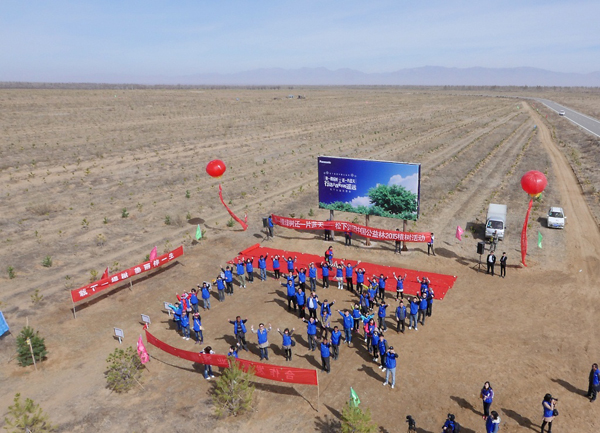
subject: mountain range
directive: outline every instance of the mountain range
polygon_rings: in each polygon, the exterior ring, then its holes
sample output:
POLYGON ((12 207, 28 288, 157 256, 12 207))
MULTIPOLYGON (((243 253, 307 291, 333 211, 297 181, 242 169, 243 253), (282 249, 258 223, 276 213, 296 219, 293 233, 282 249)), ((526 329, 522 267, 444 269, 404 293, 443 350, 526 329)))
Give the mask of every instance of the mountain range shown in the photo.
POLYGON ((393 72, 379 73, 366 73, 352 69, 302 68, 296 69, 266 68, 228 74, 208 73, 174 77, 163 76, 147 77, 141 80, 124 77, 97 77, 101 82, 110 83, 124 82, 140 84, 223 85, 367 85, 463 86, 529 86, 600 87, 600 71, 585 74, 577 73, 564 73, 529 67, 503 68, 485 68, 481 67, 461 68, 451 68, 435 66, 423 66, 425 67, 402 69, 393 72))

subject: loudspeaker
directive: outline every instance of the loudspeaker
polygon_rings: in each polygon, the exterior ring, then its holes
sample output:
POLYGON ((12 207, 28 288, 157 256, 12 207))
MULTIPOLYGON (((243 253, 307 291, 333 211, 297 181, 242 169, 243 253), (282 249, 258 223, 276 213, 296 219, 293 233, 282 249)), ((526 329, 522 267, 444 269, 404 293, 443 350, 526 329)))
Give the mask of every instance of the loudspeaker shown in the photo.
POLYGON ((263 228, 267 228, 268 226, 268 217, 264 217, 262 218, 263 222, 263 228))
POLYGON ((479 241, 477 245, 477 254, 484 254, 485 250, 485 243, 483 241, 479 241))

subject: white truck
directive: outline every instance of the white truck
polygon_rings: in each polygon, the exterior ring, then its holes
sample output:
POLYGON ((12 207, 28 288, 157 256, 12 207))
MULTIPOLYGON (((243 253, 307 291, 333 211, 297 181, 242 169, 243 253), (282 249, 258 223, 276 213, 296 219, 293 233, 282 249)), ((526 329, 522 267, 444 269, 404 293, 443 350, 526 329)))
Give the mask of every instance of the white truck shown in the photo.
POLYGON ((492 239, 497 231, 498 239, 503 240, 504 238, 506 228, 507 209, 507 205, 499 204, 494 204, 489 204, 486 221, 486 228, 485 235, 486 239, 492 239))

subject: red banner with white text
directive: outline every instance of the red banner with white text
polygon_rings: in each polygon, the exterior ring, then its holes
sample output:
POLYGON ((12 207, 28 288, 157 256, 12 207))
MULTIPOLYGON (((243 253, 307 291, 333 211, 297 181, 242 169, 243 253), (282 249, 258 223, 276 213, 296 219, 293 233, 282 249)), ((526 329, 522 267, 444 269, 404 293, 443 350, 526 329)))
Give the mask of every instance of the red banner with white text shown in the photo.
POLYGON ((379 229, 360 225, 344 221, 321 221, 290 218, 276 215, 272 215, 272 219, 273 223, 286 228, 302 230, 321 230, 350 231, 354 234, 364 237, 377 240, 399 241, 412 242, 430 242, 431 238, 431 233, 418 233, 379 229))
MULTIPOLYGON (((310 385, 318 385, 317 371, 313 369, 305 369, 273 365, 241 359, 236 360, 246 372, 250 367, 254 367, 255 375, 258 377, 281 382, 310 385)), ((193 352, 175 348, 159 340, 151 334, 145 328, 146 338, 148 343, 174 356, 194 362, 202 364, 206 364, 225 368, 229 367, 227 355, 214 355, 193 352)))
POLYGON ((123 271, 114 274, 95 282, 71 291, 71 296, 74 303, 75 303, 92 296, 104 290, 113 285, 132 277, 159 267, 183 255, 183 245, 174 250, 158 257, 154 260, 146 262, 123 271))

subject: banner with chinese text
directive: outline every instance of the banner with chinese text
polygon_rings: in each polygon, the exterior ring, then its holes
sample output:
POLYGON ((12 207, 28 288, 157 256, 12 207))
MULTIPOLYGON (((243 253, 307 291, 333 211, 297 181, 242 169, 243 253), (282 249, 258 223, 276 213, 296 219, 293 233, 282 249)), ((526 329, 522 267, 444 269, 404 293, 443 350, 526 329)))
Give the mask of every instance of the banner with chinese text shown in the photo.
POLYGON ((418 233, 379 229, 364 226, 344 221, 321 221, 290 218, 276 215, 272 215, 273 223, 283 227, 302 230, 323 230, 346 231, 351 231, 355 234, 364 237, 377 240, 399 241, 412 242, 430 242, 431 238, 431 233, 418 233))
MULTIPOLYGON (((318 385, 317 371, 313 369, 305 369, 273 365, 241 359, 236 360, 246 372, 252 366, 255 371, 255 375, 262 378, 281 382, 298 384, 313 385, 318 385)), ((204 364, 225 368, 229 367, 227 356, 223 355, 198 353, 175 348, 163 342, 152 335, 145 328, 146 338, 148 343, 174 356, 194 362, 204 364)))
POLYGON ((123 271, 118 272, 103 279, 71 291, 71 296, 74 303, 75 303, 92 296, 102 291, 115 284, 123 281, 129 278, 151 270, 161 266, 183 255, 183 245, 174 250, 158 257, 155 260, 146 262, 123 271))

